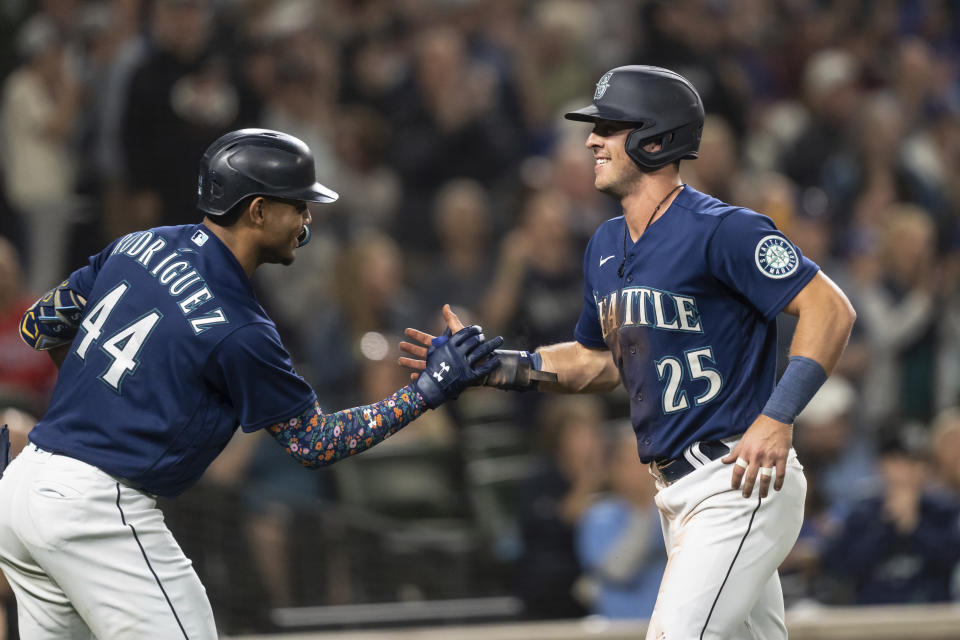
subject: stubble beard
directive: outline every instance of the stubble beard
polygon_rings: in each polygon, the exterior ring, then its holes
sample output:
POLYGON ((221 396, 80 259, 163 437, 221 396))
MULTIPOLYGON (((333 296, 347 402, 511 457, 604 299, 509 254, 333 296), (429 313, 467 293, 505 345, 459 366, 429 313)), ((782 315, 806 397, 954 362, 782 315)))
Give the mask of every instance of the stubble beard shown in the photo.
POLYGON ((634 192, 639 185, 643 173, 638 170, 621 171, 613 180, 606 184, 596 186, 596 189, 619 200, 621 200, 634 192))

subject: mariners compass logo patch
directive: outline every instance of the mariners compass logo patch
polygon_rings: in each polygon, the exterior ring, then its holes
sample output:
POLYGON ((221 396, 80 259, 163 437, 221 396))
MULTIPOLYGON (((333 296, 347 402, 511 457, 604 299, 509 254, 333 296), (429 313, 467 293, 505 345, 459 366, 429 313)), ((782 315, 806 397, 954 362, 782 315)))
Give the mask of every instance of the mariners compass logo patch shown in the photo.
POLYGON ((608 72, 602 76, 596 85, 594 100, 600 99, 604 94, 609 86, 609 81, 612 76, 612 72, 608 72))
POLYGON ((786 239, 778 235, 768 235, 761 239, 757 245, 755 252, 755 261, 757 266, 764 275, 776 279, 786 278, 794 273, 799 265, 799 258, 795 249, 786 239))

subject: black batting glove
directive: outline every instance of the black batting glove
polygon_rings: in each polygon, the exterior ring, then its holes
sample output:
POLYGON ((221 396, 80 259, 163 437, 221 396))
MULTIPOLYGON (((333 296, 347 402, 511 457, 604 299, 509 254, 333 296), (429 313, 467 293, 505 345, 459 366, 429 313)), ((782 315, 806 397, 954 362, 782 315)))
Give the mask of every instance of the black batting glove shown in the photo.
POLYGON ((464 328, 451 336, 448 332, 432 340, 427 352, 425 369, 418 377, 413 386, 430 408, 436 408, 448 400, 457 398, 466 387, 479 384, 492 371, 499 365, 499 359, 494 352, 503 342, 503 338, 499 336, 486 341, 479 326, 473 325, 464 328))
POLYGON ((500 359, 500 366, 481 381, 483 385, 511 391, 519 391, 538 390, 540 381, 557 382, 558 378, 557 374, 540 370, 542 360, 539 354, 525 351, 505 350, 498 350, 493 354, 500 359))

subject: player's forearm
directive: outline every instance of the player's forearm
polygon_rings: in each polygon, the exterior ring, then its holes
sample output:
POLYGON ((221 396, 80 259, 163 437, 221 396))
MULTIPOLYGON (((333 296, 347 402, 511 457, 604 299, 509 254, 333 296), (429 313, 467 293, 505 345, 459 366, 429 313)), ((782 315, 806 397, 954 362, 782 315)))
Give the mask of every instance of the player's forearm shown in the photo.
MULTIPOLYGON (((796 418, 821 387, 835 367, 848 341, 856 315, 849 301, 839 288, 822 273, 818 273, 791 302, 786 308, 788 312, 797 315, 799 319, 791 346, 789 362, 774 390, 761 412, 764 416, 784 425, 792 425, 796 418)), ((764 423, 759 417, 755 425, 764 423)), ((767 424, 764 428, 771 428, 774 424, 767 424)))
POLYGON ((267 430, 289 454, 296 458, 306 467, 315 468, 328 465, 374 446, 402 428, 426 411, 427 405, 411 384, 382 401, 325 415, 316 403, 296 418, 269 426, 267 430))
POLYGON ((548 346, 537 349, 543 360, 542 370, 556 373, 559 379, 556 383, 544 382, 539 385, 541 390, 569 393, 586 393, 607 392, 615 389, 620 382, 620 376, 609 351, 598 349, 590 349, 577 342, 568 342, 548 346))
POLYGON ((802 291, 786 310, 798 316, 798 322, 791 346, 790 355, 807 357, 820 364, 828 375, 833 371, 849 339, 852 328, 856 318, 856 313, 846 296, 831 280, 821 273, 802 291))
POLYGON ((821 364, 828 375, 833 371, 849 339, 856 315, 846 296, 839 298, 833 298, 825 302, 821 307, 801 313, 791 345, 790 355, 807 357, 821 364))

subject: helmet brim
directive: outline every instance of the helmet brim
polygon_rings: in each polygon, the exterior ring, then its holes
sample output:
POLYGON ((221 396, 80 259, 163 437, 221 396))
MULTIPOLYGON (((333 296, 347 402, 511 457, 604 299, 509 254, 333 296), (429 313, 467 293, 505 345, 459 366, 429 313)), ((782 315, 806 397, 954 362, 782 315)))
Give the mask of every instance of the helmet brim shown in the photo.
POLYGON ((617 110, 599 108, 596 104, 592 104, 585 107, 565 114, 564 117, 569 120, 584 122, 594 122, 598 120, 606 120, 616 122, 625 122, 641 124, 635 117, 631 117, 617 110))
POLYGON ((288 192, 283 195, 287 199, 318 203, 330 203, 336 201, 339 197, 338 193, 326 187, 318 182, 316 182, 309 187, 300 190, 288 192))
POLYGON ((602 119, 599 109, 593 104, 581 109, 566 113, 563 117, 569 120, 585 122, 592 122, 598 119, 602 119))

